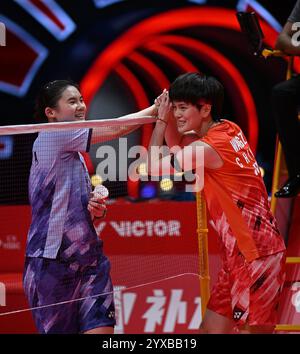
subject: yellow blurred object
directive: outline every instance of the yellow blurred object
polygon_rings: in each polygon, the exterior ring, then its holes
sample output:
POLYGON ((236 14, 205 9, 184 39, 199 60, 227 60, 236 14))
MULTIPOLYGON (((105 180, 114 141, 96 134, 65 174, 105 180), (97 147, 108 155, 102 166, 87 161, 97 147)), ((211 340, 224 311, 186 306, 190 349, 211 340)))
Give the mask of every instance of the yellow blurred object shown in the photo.
POLYGON ((170 191, 173 187, 173 181, 167 178, 163 178, 165 179, 162 179, 160 183, 160 187, 162 191, 170 191))
POLYGON ((300 264, 300 257, 287 257, 286 259, 286 263, 289 264, 300 264))
POLYGON ((100 184, 102 184, 103 180, 101 176, 99 175, 93 175, 91 178, 91 183, 94 187, 100 184))
POLYGON ((264 177, 265 173, 265 172, 264 168, 260 167, 259 166, 260 172, 262 177, 264 177))
POLYGON ((300 325, 295 325, 283 324, 279 324, 275 327, 275 331, 279 331, 294 332, 300 332, 300 325))
POLYGON ((148 174, 147 175, 146 163, 141 163, 138 167, 138 174, 142 176, 147 176, 148 174))
POLYGON ((275 50, 265 49, 262 51, 262 55, 266 58, 267 57, 274 56, 279 57, 277 56, 281 57, 279 56, 285 56, 286 54, 279 50, 275 50))

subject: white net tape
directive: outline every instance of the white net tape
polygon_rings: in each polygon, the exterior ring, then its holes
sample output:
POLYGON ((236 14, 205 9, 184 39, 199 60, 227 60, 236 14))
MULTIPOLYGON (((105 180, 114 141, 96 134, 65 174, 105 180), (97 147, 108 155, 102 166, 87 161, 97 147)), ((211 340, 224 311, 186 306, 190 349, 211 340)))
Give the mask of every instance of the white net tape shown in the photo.
MULTIPOLYGON (((45 131, 53 131, 70 129, 93 128, 103 128, 121 126, 125 126, 140 125, 144 124, 153 123, 156 119, 152 116, 141 116, 135 117, 132 115, 130 115, 130 119, 127 115, 121 117, 108 119, 79 121, 65 122, 46 123, 38 124, 18 125, 0 126, 0 135, 9 135, 18 134, 35 133, 45 131)), ((105 131, 104 134, 105 137, 105 131)))

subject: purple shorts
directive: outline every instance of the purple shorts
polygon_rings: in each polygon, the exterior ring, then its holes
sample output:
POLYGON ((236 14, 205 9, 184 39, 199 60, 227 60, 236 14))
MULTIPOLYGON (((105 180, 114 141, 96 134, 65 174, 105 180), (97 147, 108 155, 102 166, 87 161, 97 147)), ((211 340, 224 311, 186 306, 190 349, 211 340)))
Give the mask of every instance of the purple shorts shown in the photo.
POLYGON ((71 263, 62 260, 41 258, 27 257, 25 264, 23 282, 25 293, 31 308, 42 307, 38 309, 33 309, 32 312, 37 328, 40 333, 82 333, 93 328, 111 326, 115 326, 115 311, 113 297, 113 289, 110 274, 110 262, 104 255, 92 256, 87 263, 82 262, 78 263, 76 261, 71 263))

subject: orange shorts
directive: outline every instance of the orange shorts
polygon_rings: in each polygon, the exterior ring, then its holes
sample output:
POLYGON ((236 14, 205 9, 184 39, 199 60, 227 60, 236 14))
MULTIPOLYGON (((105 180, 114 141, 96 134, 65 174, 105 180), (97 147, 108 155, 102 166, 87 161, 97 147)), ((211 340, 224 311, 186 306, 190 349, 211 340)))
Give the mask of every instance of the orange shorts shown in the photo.
POLYGON ((284 284, 285 276, 285 252, 280 252, 275 254, 260 258, 248 263, 247 261, 240 262, 242 256, 238 256, 238 265, 231 264, 229 268, 225 261, 223 268, 219 273, 217 282, 213 288, 207 307, 210 310, 227 317, 235 321, 237 326, 242 325, 246 323, 253 326, 274 325, 277 323, 277 315, 281 292, 284 284))

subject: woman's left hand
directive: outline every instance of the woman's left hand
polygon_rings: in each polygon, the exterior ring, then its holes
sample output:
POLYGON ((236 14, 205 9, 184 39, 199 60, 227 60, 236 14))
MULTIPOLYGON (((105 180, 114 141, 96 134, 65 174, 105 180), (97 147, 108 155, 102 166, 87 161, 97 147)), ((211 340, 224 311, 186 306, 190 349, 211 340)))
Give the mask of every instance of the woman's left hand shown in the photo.
POLYGON ((91 193, 91 197, 88 204, 88 207, 87 207, 93 219, 94 218, 104 218, 106 214, 107 210, 107 208, 105 204, 105 200, 103 198, 99 197, 99 195, 93 192, 91 193))
POLYGON ((164 92, 156 99, 159 99, 158 114, 157 119, 163 121, 167 124, 171 114, 172 113, 171 108, 172 104, 170 103, 169 94, 167 90, 162 91, 164 92))

